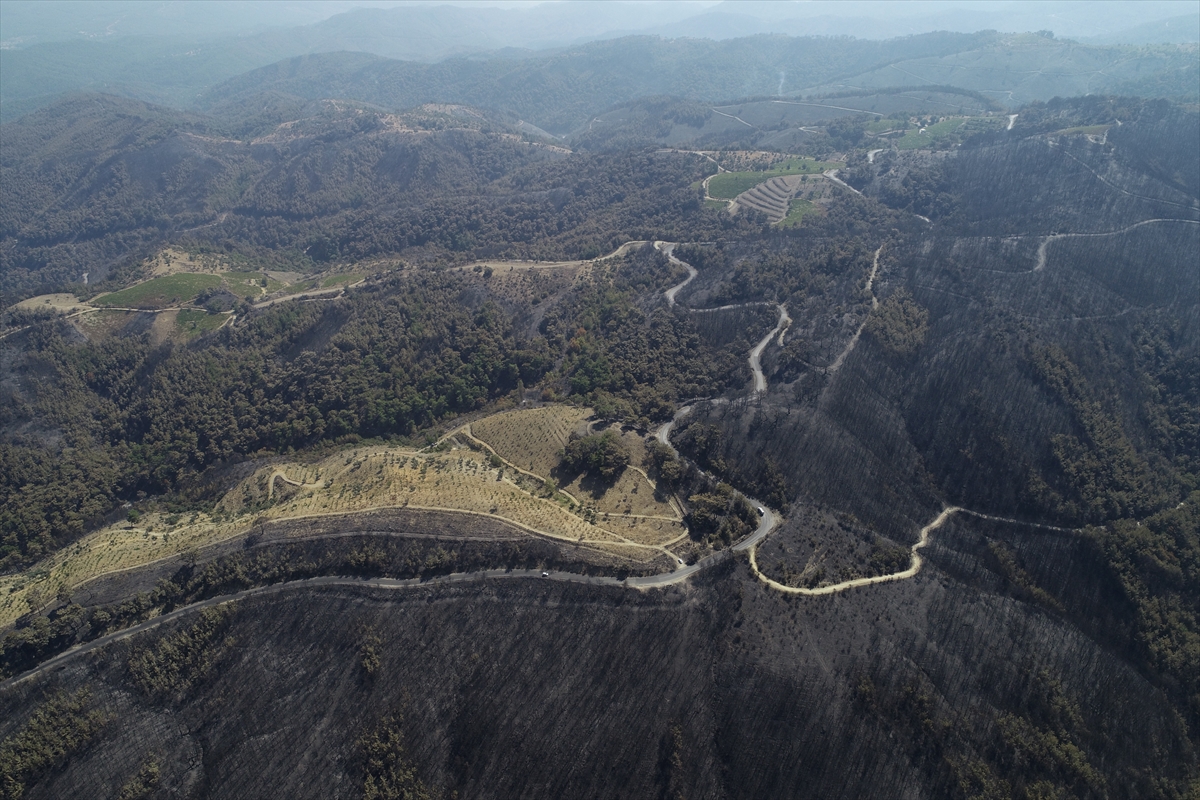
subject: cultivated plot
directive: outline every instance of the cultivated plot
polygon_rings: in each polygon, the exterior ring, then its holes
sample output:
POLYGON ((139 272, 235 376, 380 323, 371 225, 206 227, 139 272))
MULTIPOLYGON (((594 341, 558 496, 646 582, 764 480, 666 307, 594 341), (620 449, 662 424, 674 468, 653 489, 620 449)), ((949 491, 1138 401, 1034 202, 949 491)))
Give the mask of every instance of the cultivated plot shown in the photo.
MULTIPOLYGON (((571 543, 639 563, 677 563, 677 556, 668 548, 686 539, 687 529, 670 503, 655 498, 655 485, 634 465, 612 482, 601 487, 578 475, 560 491, 553 484, 561 450, 571 432, 585 425, 591 410, 560 406, 546 407, 498 414, 475 423, 489 441, 465 426, 430 451, 377 445, 340 452, 315 463, 275 463, 261 468, 232 488, 210 511, 182 515, 159 511, 130 515, 127 520, 103 528, 21 573, 0 577, 0 625, 6 625, 98 576, 182 555, 197 548, 243 536, 265 522, 349 514, 383 508, 405 508, 452 511, 504 520, 531 535, 571 543)), ((627 431, 630 452, 640 463, 642 450, 639 436, 627 431)))

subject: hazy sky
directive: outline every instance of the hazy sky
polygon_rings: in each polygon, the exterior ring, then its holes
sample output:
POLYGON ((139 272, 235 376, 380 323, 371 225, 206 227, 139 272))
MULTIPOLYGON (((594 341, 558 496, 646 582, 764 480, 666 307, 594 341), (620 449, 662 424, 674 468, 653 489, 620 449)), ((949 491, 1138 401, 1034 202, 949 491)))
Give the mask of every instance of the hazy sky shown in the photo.
POLYGON ((1172 17, 1198 14, 1200 6, 1195 0, 1039 0, 700 0, 346 0, 3 0, 0 4, 0 40, 8 48, 58 40, 82 39, 110 39, 124 35, 149 35, 191 38, 250 34, 268 29, 311 25, 355 9, 370 8, 426 10, 435 6, 500 9, 531 19, 571 20, 573 37, 600 37, 617 33, 643 31, 668 36, 686 35, 715 37, 766 32, 796 33, 796 20, 812 21, 811 33, 856 35, 875 38, 944 29, 964 31, 992 28, 1004 31, 1052 30, 1060 37, 1082 38, 1112 35, 1172 17))

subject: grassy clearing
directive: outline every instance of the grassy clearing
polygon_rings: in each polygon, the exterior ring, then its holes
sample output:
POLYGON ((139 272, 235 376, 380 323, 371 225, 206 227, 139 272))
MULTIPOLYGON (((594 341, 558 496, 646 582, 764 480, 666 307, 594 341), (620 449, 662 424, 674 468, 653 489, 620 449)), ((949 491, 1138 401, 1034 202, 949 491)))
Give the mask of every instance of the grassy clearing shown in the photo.
POLYGON ((102 310, 97 312, 83 315, 77 318, 76 325, 87 337, 91 341, 98 341, 115 334, 124 328, 137 313, 117 310, 102 310))
POLYGON ((44 311, 63 314, 88 308, 87 304, 81 302, 73 293, 53 293, 29 298, 18 303, 12 307, 25 310, 44 311))
POLYGON ((181 309, 177 314, 175 322, 177 332, 183 339, 188 340, 195 338, 203 334, 218 329, 228 318, 228 313, 211 314, 205 311, 193 309, 181 309))
POLYGON ((728 209, 728 202, 724 200, 709 199, 705 198, 704 203, 704 207, 720 210, 728 209))
POLYGON ((923 134, 916 128, 909 128, 903 136, 892 140, 897 148, 902 150, 913 149, 945 149, 959 143, 971 135, 991 129, 1002 128, 1008 123, 1005 117, 952 117, 926 127, 923 134))
POLYGON ((710 178, 708 192, 711 197, 722 199, 732 199, 743 192, 771 178, 784 175, 817 174, 842 165, 830 162, 820 162, 812 159, 796 157, 774 165, 770 170, 743 172, 725 172, 710 178))
POLYGON ((817 205, 808 200, 800 198, 796 198, 790 201, 789 212, 785 218, 778 224, 782 227, 793 227, 799 225, 805 216, 812 213, 817 210, 817 205))
POLYGON ((277 291, 285 286, 285 284, 270 277, 266 273, 258 272, 229 272, 221 275, 227 288, 234 294, 242 298, 254 298, 277 291))
POLYGON ((307 279, 287 286, 283 290, 285 294, 294 294, 314 289, 320 285, 320 279, 307 279))
POLYGON ((222 281, 218 275, 208 274, 178 273, 155 278, 125 289, 98 297, 91 301, 93 305, 104 307, 160 308, 193 301, 202 291, 220 286, 222 281))
POLYGON ((342 273, 328 276, 323 279, 320 284, 321 288, 331 288, 335 286, 354 283, 362 279, 363 275, 359 273, 342 273))
MULTIPOLYGON (((494 461, 488 451, 462 437, 451 437, 438 452, 425 452, 385 446, 365 447, 339 452, 313 464, 277 463, 260 469, 229 491, 211 512, 177 516, 158 511, 144 512, 136 522, 123 521, 98 530, 24 572, 0 577, 0 625, 10 624, 31 609, 95 576, 177 556, 185 551, 246 535, 258 521, 355 512, 390 507, 449 510, 499 517, 542 536, 585 545, 644 564, 663 555, 663 546, 686 535, 686 529, 668 505, 654 501, 652 484, 632 467, 599 499, 577 485, 579 505, 560 494, 550 495, 541 476, 532 478, 494 461)), ((587 410, 554 406, 487 418, 485 429, 504 432, 512 446, 523 446, 527 460, 557 465, 558 434, 563 442, 587 410), (530 432, 554 434, 552 446, 539 448, 527 442, 530 432), (529 415, 524 421, 494 418, 529 415)), ((630 448, 631 456, 641 461, 641 440, 630 448)))
POLYGON ((906 120, 900 120, 885 118, 872 120, 863 127, 866 132, 877 134, 892 131, 906 130, 911 127, 911 123, 906 120))

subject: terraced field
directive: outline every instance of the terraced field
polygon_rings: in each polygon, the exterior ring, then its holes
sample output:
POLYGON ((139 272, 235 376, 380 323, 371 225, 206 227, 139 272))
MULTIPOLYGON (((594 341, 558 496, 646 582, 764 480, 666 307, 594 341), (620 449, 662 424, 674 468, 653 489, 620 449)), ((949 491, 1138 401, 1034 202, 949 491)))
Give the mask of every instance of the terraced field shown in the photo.
MULTIPOLYGON (((685 542, 688 530, 671 504, 655 499, 655 487, 639 469, 631 466, 613 485, 598 493, 579 477, 561 491, 553 489, 546 480, 558 465, 558 454, 568 437, 592 412, 563 405, 496 414, 473 424, 491 439, 486 445, 465 427, 447 437, 434 451, 379 446, 343 451, 314 464, 278 463, 263 467, 231 489, 211 511, 182 515, 152 512, 102 528, 24 572, 0 577, 0 625, 11 624, 20 616, 96 576, 176 556, 199 547, 245 535, 264 521, 347 514, 390 507, 454 511, 503 519, 533 535, 568 542, 643 564, 657 560, 677 565, 677 554, 668 547, 685 542), (522 472, 529 463, 539 470, 522 472)), ((623 434, 636 465, 645 451, 636 433, 623 434)))
POLYGON ((809 158, 795 157, 773 165, 769 170, 762 170, 738 172, 724 172, 710 177, 707 188, 709 196, 718 199, 732 199, 767 180, 783 176, 816 175, 841 165, 837 163, 817 161, 809 158))
POLYGON ((802 175, 785 175, 771 178, 738 195, 735 200, 736 208, 752 208, 766 214, 773 223, 779 223, 788 216, 791 200, 801 184, 802 175))

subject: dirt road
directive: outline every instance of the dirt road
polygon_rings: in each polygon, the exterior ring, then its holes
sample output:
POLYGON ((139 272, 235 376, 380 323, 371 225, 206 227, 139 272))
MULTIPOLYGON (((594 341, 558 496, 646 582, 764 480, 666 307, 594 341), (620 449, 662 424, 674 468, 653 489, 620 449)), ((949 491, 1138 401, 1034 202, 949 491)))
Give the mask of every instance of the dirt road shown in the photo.
POLYGON ((675 257, 673 253, 676 244, 659 241, 654 241, 654 247, 664 253, 673 264, 684 266, 688 272, 688 276, 683 281, 664 292, 669 306, 675 306, 677 293, 686 286, 698 275, 698 271, 691 265, 675 257))
MULTIPOLYGON (((827 374, 836 373, 857 345, 869 316, 863 318, 851 339, 835 360, 826 370, 827 374)), ((872 269, 869 275, 865 288, 871 296, 872 311, 878 308, 879 304, 877 297, 873 293, 873 283, 878 273, 880 256, 883 248, 883 244, 875 251, 872 269)))
POLYGON ((792 320, 788 314, 785 304, 778 304, 779 318, 775 327, 750 351, 749 362, 753 377, 752 394, 760 394, 766 391, 767 383, 761 368, 761 356, 765 349, 778 334, 781 340, 787 327, 791 324, 792 320))
POLYGON ((1200 225, 1200 220, 1194 220, 1170 218, 1155 218, 1138 222, 1120 230, 1094 233, 1075 233, 1053 234, 1045 237, 1037 251, 1036 262, 1032 272, 1042 271, 1046 265, 1047 259, 1047 248, 1052 242, 1060 239, 1077 238, 1089 238, 1113 236, 1122 234, 1145 225, 1172 222, 1187 224, 1200 225))

